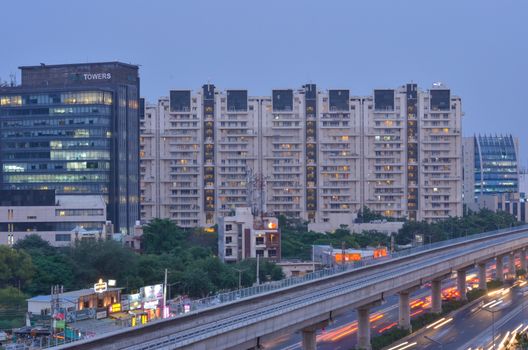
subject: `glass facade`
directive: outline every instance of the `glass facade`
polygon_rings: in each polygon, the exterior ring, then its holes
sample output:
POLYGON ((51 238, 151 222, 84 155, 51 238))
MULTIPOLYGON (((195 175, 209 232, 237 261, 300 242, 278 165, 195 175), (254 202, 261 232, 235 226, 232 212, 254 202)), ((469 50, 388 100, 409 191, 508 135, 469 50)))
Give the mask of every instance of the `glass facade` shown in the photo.
POLYGON ((103 195, 108 204, 108 215, 118 232, 125 233, 130 232, 139 216, 139 86, 138 67, 117 62, 22 67, 22 86, 0 88, 0 152, 1 188, 17 190, 24 189, 45 189, 56 190, 57 194, 92 194, 103 195))
POLYGON ((496 194, 514 192, 518 192, 519 180, 519 174, 517 154, 517 148, 514 139, 511 135, 505 136, 483 136, 479 135, 474 137, 475 163, 475 196, 486 194, 496 194))
POLYGON ((102 194, 108 200, 109 192, 112 119, 112 92, 88 90, 71 92, 66 91, 42 93, 23 93, 12 95, 5 94, 0 95, 1 121, 1 135, 2 189, 54 189, 59 194, 68 194, 80 192, 87 194, 102 194), (83 107, 68 107, 72 104, 83 104, 83 107), (30 106, 38 106, 38 108, 27 108, 30 106))

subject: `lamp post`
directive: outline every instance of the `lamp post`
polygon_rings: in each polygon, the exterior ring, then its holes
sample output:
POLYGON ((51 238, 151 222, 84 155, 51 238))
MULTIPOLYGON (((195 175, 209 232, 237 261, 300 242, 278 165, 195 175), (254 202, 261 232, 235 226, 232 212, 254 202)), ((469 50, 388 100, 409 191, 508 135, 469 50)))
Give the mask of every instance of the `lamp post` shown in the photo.
POLYGON ((490 312, 492 316, 492 349, 494 350, 496 349, 495 344, 495 326, 494 317, 494 313, 499 311, 501 310, 494 310, 483 307, 481 309, 485 311, 490 312))
POLYGON ((247 269, 241 269, 233 268, 234 270, 238 272, 239 276, 238 277, 238 289, 241 289, 241 276, 242 272, 243 272, 247 269))

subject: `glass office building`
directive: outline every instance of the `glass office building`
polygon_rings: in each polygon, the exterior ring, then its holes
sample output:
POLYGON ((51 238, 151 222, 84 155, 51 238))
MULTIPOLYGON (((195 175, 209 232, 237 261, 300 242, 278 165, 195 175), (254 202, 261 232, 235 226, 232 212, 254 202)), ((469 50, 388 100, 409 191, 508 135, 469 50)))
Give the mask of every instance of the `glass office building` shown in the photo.
POLYGON ((55 189, 57 194, 102 194, 108 204, 108 216, 114 225, 117 232, 125 233, 130 232, 139 216, 138 196, 139 192, 139 79, 137 66, 116 62, 79 64, 47 65, 20 67, 22 74, 21 86, 0 88, 0 143, 1 189, 55 189))
POLYGON ((516 139, 511 135, 497 136, 478 135, 473 137, 475 173, 474 174, 475 184, 474 188, 475 196, 490 194, 513 193, 518 192, 519 186, 518 148, 516 139))

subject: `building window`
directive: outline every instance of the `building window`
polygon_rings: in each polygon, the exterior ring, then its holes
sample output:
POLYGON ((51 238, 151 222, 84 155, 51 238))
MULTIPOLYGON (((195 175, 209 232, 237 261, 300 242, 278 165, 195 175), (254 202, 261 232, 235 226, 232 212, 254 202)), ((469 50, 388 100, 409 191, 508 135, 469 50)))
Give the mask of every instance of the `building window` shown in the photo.
POLYGON ((56 234, 55 237, 55 241, 60 242, 67 242, 71 241, 71 234, 56 234))
POLYGON ((230 224, 226 224, 225 227, 225 231, 231 231, 232 229, 232 225, 230 224))
POLYGON ((277 255, 277 251, 274 249, 270 250, 268 250, 268 256, 271 257, 276 257, 277 255))
POLYGON ((225 243, 227 244, 232 243, 232 238, 231 236, 227 236, 226 238, 225 236, 225 243))
POLYGON ((256 256, 263 257, 264 257, 264 250, 256 250, 256 256))
POLYGON ((225 255, 228 256, 232 256, 232 248, 227 248, 225 252, 225 255))
POLYGON ((256 239, 256 245, 263 245, 264 243, 264 237, 262 236, 257 236, 256 239))

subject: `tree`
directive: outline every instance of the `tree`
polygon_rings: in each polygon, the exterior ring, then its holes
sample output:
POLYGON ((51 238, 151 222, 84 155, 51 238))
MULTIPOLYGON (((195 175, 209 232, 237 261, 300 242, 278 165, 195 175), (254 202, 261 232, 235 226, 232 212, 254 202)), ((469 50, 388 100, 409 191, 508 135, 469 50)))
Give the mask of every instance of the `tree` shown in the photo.
POLYGON ((145 226, 142 238, 143 242, 143 248, 146 253, 151 253, 156 254, 167 253, 177 247, 184 245, 185 242, 189 235, 188 232, 174 224, 173 222, 168 219, 155 219, 145 226))
POLYGON ((129 277, 137 275, 137 264, 138 260, 136 254, 121 245, 121 243, 109 240, 98 241, 83 240, 76 242, 75 246, 69 249, 69 256, 73 263, 74 277, 76 287, 83 288, 92 284, 100 278, 107 279, 115 279, 122 283, 129 277))
POLYGON ((28 296, 17 289, 13 287, 8 287, 0 289, 0 329, 9 329, 23 326, 25 320, 26 304, 27 306, 26 300, 28 296))
POLYGON ((199 298, 205 297, 211 293, 215 291, 215 287, 210 280, 208 275, 206 271, 198 267, 191 267, 185 271, 182 276, 182 282, 185 287, 184 288, 190 297, 199 298))
POLYGON ((59 284, 63 285, 66 290, 72 289, 75 284, 72 261, 62 254, 54 254, 46 255, 38 254, 32 256, 32 261, 37 272, 25 289, 30 295, 43 294, 49 294, 50 286, 59 284))
POLYGON ((55 254, 57 249, 49 244, 49 242, 41 238, 41 236, 37 234, 31 234, 22 239, 17 241, 13 246, 14 249, 19 250, 23 250, 27 252, 31 255, 34 253, 49 254, 55 254))
POLYGON ((5 246, 0 246, 0 285, 5 286, 10 285, 17 288, 24 287, 27 282, 29 282, 35 273, 35 269, 31 260, 31 257, 23 250, 18 251, 5 246))

